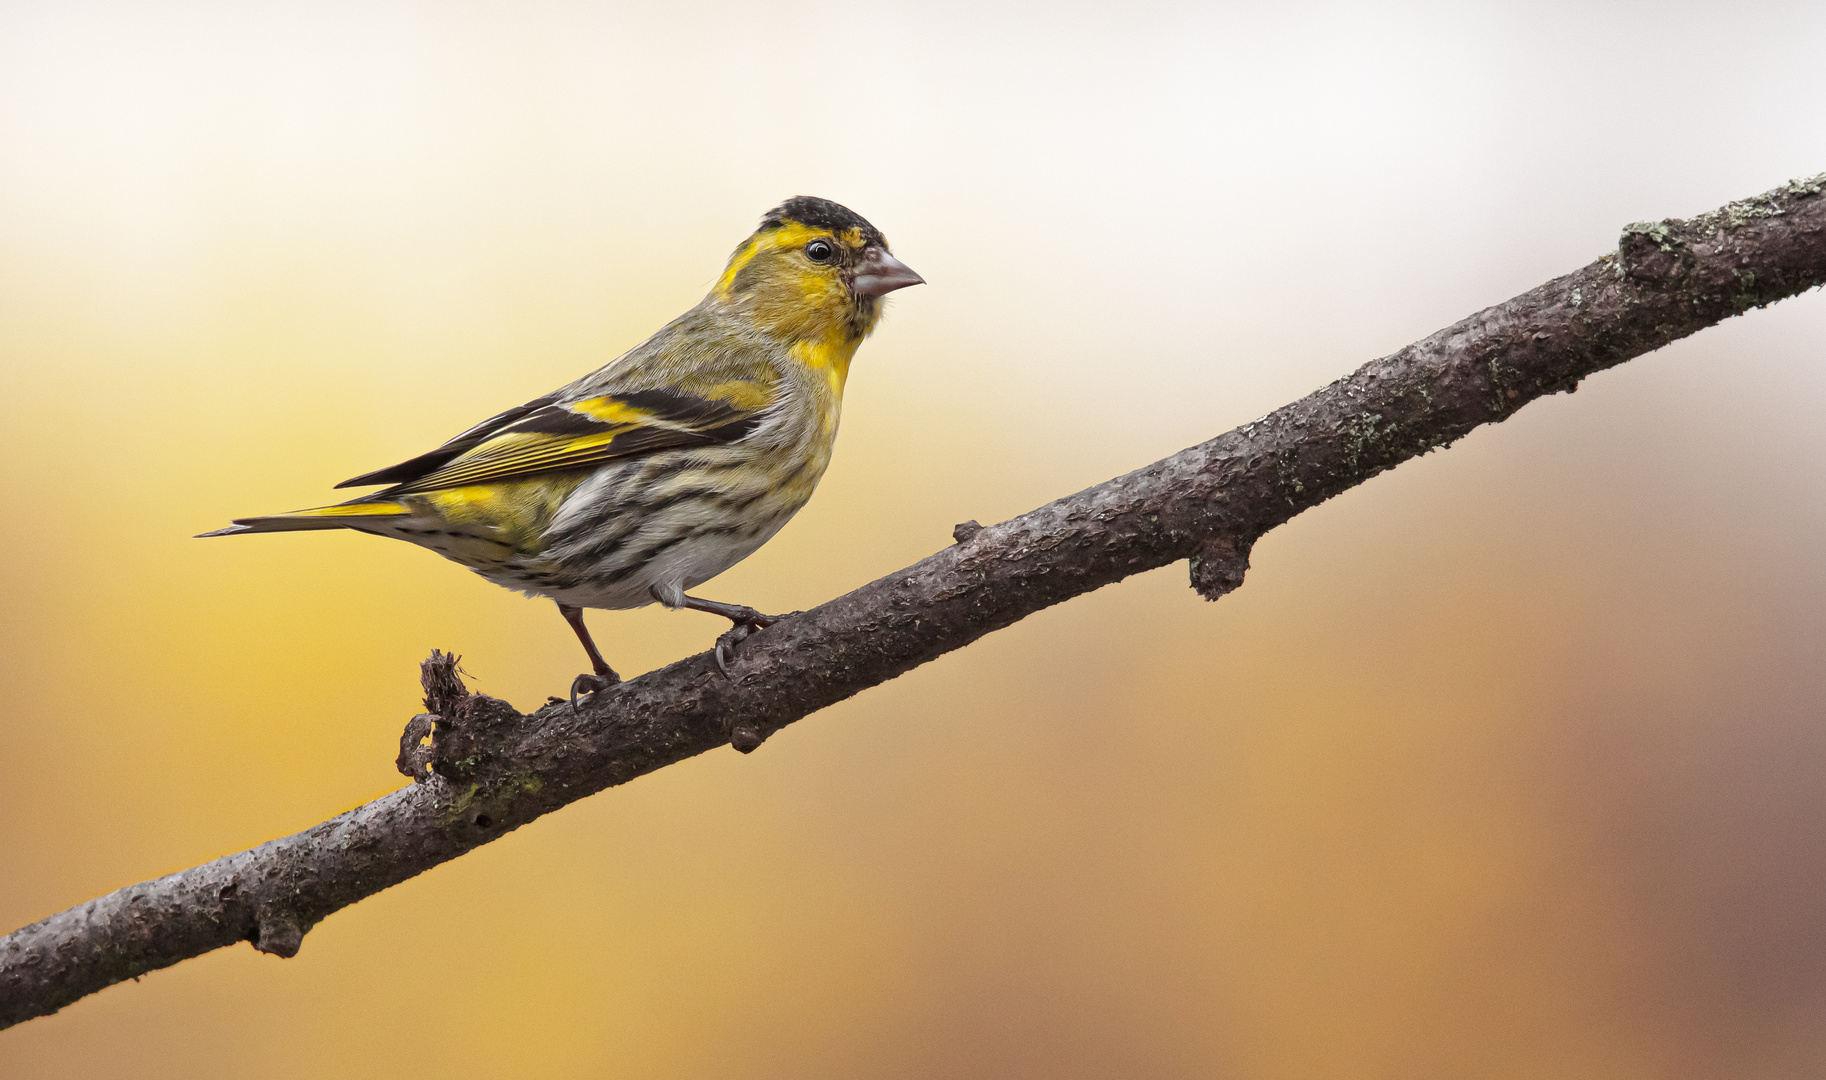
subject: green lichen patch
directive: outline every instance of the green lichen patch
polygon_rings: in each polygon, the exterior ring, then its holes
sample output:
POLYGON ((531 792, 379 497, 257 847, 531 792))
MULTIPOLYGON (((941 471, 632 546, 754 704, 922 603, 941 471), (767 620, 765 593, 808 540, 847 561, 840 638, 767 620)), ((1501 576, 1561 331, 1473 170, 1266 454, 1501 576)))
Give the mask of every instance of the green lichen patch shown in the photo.
POLYGON ((1730 203, 1689 220, 1688 224, 1704 235, 1722 229, 1736 229, 1757 220, 1778 216, 1790 212, 1792 200, 1817 196, 1826 190, 1826 173, 1791 181, 1781 187, 1766 193, 1730 203))
POLYGON ((462 826, 490 829, 508 819, 515 803, 523 796, 538 793, 544 786, 544 780, 531 772, 516 772, 487 783, 471 782, 446 800, 441 798, 437 804, 438 822, 441 827, 462 826))
POLYGON ((1625 238, 1632 235, 1643 236, 1663 251, 1673 251, 1680 240, 1674 235, 1667 220, 1654 222, 1639 222, 1626 225, 1622 231, 1625 238))

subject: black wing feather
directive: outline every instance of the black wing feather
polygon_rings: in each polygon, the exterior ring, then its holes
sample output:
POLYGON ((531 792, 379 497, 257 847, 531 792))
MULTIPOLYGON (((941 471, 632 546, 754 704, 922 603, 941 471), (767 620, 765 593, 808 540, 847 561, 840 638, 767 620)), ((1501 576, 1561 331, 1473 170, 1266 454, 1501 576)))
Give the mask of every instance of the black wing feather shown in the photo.
POLYGON ((407 494, 502 480, 541 472, 589 467, 608 461, 668 450, 735 442, 753 431, 763 418, 759 410, 680 391, 655 389, 605 394, 583 399, 542 398, 484 421, 433 451, 403 463, 346 481, 338 487, 362 484, 393 484, 380 495, 407 494))
POLYGON ((335 485, 335 489, 362 486, 405 483, 422 478, 482 443, 505 427, 557 401, 557 394, 548 394, 485 420, 446 442, 436 449, 401 463, 352 478, 335 485))

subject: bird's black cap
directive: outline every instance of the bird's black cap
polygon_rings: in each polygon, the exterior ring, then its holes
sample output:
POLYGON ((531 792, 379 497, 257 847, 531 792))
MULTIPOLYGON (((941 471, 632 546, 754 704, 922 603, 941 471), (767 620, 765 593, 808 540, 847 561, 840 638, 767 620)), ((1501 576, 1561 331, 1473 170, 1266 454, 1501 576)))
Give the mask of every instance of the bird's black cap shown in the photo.
POLYGON ((859 228, 866 244, 886 246, 885 237, 864 218, 838 203, 813 196, 798 196, 788 200, 772 210, 761 220, 762 230, 778 228, 790 220, 810 227, 830 229, 837 234, 853 228, 859 228))

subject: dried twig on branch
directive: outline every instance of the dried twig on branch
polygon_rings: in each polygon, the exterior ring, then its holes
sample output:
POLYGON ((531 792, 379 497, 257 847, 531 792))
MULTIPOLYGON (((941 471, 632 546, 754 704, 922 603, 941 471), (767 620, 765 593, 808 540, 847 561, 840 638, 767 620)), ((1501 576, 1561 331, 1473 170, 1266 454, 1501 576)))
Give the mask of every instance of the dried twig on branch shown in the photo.
POLYGON ((1697 217, 1628 226, 1616 251, 1575 272, 1463 320, 1263 418, 1136 471, 994 526, 959 525, 954 546, 806 613, 794 615, 745 642, 727 681, 705 652, 597 695, 578 714, 558 705, 527 714, 463 688, 452 657, 436 653, 424 666, 428 713, 413 719, 401 740, 400 766, 415 784, 296 835, 96 899, 0 938, 0 1027, 50 1013, 106 986, 245 939, 266 952, 291 957, 309 928, 331 913, 465 852, 577 799, 727 743, 750 752, 776 729, 1063 600, 1171 561, 1190 560, 1192 586, 1211 600, 1241 585, 1255 539, 1302 511, 1418 454, 1448 445, 1481 424, 1501 421, 1535 398, 1575 388, 1581 379, 1723 320, 1826 283, 1826 174, 1697 217))

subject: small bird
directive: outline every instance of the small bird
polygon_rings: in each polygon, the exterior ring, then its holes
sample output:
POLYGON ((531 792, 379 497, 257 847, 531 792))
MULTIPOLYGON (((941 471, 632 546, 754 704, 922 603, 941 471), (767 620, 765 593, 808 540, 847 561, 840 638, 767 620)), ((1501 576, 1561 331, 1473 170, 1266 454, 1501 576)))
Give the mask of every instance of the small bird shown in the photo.
POLYGON ((737 248, 712 290, 699 304, 617 359, 567 386, 483 421, 428 453, 336 486, 389 485, 351 502, 271 516, 244 518, 204 536, 344 528, 409 541, 437 552, 501 586, 554 600, 588 655, 592 670, 572 682, 570 703, 621 681, 591 640, 581 609, 631 609, 654 603, 723 615, 734 625, 717 640, 716 662, 726 677, 733 647, 780 617, 687 594, 755 551, 806 504, 830 461, 850 359, 880 318, 883 296, 924 280, 893 256, 882 233, 856 213, 830 200, 804 196, 786 200, 737 248))

